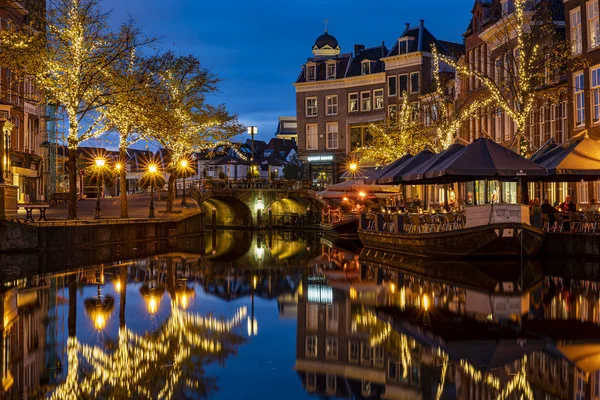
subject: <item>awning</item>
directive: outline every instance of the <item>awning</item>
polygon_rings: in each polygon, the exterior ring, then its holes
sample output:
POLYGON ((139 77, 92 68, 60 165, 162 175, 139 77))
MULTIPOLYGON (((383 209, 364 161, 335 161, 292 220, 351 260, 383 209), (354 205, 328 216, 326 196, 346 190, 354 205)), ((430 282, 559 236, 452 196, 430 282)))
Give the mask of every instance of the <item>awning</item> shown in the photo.
POLYGON ((384 167, 380 170, 371 178, 366 180, 366 183, 372 184, 377 182, 377 180, 386 174, 393 169, 411 159, 413 155, 407 154, 396 160, 388 165, 384 167))
POLYGON ((423 179, 427 171, 433 168, 453 155, 464 148, 466 146, 459 144, 453 144, 443 151, 435 155, 420 165, 411 170, 404 174, 402 179, 405 181, 413 181, 423 179))
POLYGON ((480 138, 426 172, 424 177, 428 180, 440 182, 449 182, 466 181, 480 179, 528 177, 546 177, 546 169, 493 141, 486 138, 480 138))
POLYGON ((421 165, 428 160, 434 156, 435 154, 428 150, 424 150, 419 153, 405 162, 390 170, 377 179, 377 183, 382 184, 398 184, 404 181, 402 178, 404 173, 409 171, 421 165))
POLYGON ((548 170, 548 176, 545 180, 575 181, 584 180, 597 180, 600 176, 600 142, 594 139, 587 137, 572 143, 566 147, 561 146, 557 146, 548 150, 541 156, 537 158, 537 163, 548 170))

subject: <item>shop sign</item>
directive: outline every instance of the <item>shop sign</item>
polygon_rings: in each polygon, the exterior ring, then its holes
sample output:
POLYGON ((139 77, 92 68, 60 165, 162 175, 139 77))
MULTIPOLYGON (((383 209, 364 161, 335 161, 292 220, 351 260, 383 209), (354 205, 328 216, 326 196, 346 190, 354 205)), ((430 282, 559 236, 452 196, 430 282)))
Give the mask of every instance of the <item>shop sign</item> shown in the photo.
POLYGON ((316 155, 312 156, 308 156, 307 158, 308 162, 320 162, 333 161, 334 157, 333 155, 316 155))

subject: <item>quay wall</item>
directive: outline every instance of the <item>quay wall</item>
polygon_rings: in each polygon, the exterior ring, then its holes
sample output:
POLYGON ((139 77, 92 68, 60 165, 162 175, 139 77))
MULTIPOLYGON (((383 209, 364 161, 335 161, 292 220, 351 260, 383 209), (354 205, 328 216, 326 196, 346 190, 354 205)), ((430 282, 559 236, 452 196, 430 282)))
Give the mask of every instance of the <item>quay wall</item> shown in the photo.
POLYGON ((545 234, 541 255, 553 255, 569 257, 600 257, 600 235, 581 233, 556 233, 550 232, 545 234))
POLYGON ((138 242, 166 240, 188 235, 196 235, 204 232, 204 217, 202 212, 181 218, 166 221, 145 219, 135 220, 114 220, 63 222, 57 222, 33 225, 4 221, 0 221, 0 251, 7 252, 28 251, 26 250, 39 251, 108 246, 128 242, 138 242))

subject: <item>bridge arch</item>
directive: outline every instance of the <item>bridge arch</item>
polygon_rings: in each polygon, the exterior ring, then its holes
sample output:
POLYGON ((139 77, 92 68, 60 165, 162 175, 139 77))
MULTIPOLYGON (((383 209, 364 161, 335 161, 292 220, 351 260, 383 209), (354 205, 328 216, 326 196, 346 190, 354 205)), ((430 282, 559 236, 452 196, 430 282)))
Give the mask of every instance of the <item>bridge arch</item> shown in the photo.
POLYGON ((216 209, 216 222, 217 226, 252 227, 253 221, 252 212, 246 203, 245 203, 236 197, 230 196, 212 196, 201 203, 205 214, 205 221, 206 225, 212 225, 212 212, 213 208, 216 209))

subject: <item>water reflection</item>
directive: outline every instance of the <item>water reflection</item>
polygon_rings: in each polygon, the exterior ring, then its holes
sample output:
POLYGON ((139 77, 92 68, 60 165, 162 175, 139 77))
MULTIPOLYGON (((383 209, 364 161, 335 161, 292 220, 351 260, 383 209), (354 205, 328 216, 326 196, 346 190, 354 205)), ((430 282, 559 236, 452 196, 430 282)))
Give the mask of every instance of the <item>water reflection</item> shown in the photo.
MULTIPOLYGON (((103 253, 97 261, 89 254, 90 263, 58 273, 32 274, 28 271, 10 280, 5 274, 1 294, 3 325, 0 347, 1 397, 72 399, 93 398, 310 398, 317 395, 329 398, 442 399, 573 399, 592 398, 600 396, 600 292, 598 263, 585 263, 585 273, 570 261, 561 269, 556 260, 531 262, 521 265, 502 262, 430 262, 361 249, 355 242, 340 242, 331 238, 287 232, 258 233, 231 231, 184 240, 176 246, 157 244, 152 249, 167 251, 137 258, 131 249, 103 253)), ((48 266, 40 261, 36 267, 43 271, 48 266)))

